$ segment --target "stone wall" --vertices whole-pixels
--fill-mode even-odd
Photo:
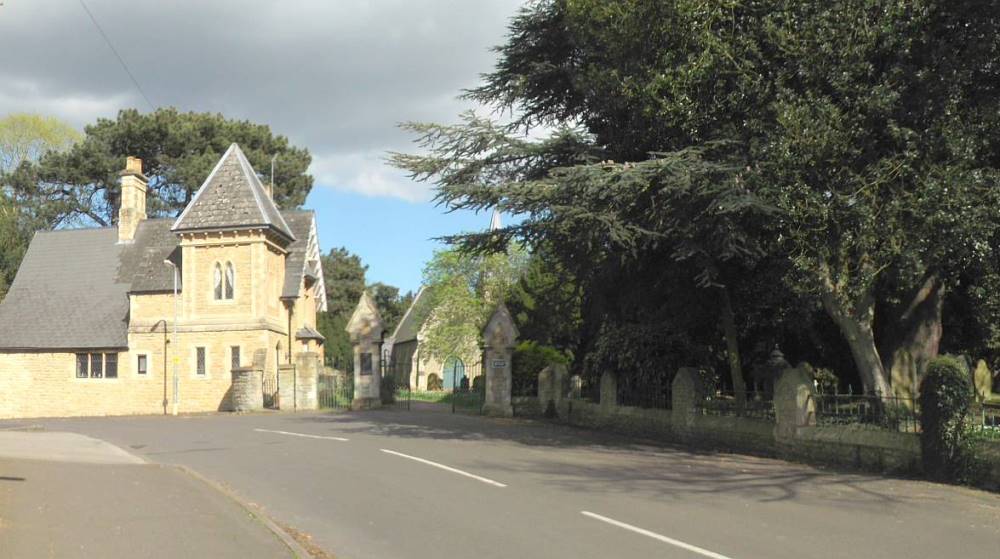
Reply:
[[[245,412],[263,409],[263,395],[261,383],[262,371],[249,367],[241,367],[232,370],[232,397],[233,411],[240,412]]]
[[[316,353],[307,352],[296,354],[296,410],[313,410],[318,409],[318,376],[322,366],[322,357]]]
[[[572,397],[564,399],[557,408],[559,420],[577,426],[606,430],[668,442],[678,442],[695,446],[743,451],[809,462],[833,464],[872,471],[912,474],[921,471],[919,435],[864,427],[857,425],[816,425],[812,382],[797,369],[787,369],[775,384],[776,421],[732,416],[706,415],[696,405],[699,394],[696,369],[681,369],[674,378],[672,410],[620,406],[609,400],[614,392],[602,389],[602,402],[596,403]],[[983,454],[991,471],[993,483],[1000,487],[1000,442],[986,442]]]

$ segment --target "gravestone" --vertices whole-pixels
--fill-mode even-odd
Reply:
[[[539,405],[542,410],[546,410],[550,402],[557,408],[568,394],[567,375],[567,369],[565,365],[561,364],[553,364],[547,366],[538,373],[538,386],[537,390]]]
[[[775,433],[778,438],[793,438],[800,427],[812,426],[816,424],[816,391],[812,376],[806,367],[800,366],[795,368],[788,368],[783,371],[775,383],[774,402],[776,421]]]
[[[582,377],[579,375],[572,375],[569,380],[569,387],[567,396],[571,399],[580,399],[582,395]]]
[[[345,329],[348,333],[353,346],[354,360],[354,398],[352,404],[352,409],[366,409],[381,407],[380,387],[381,381],[381,369],[379,365],[384,327],[375,303],[365,290],[362,295]]]
[[[514,347],[519,333],[507,308],[501,303],[494,312],[483,331],[483,365],[485,372],[485,401],[483,407],[483,414],[507,417],[514,415],[511,402],[512,376],[511,362]]]
[[[600,391],[600,407],[606,410],[617,406],[617,379],[614,373],[607,371],[601,375],[599,387]]]

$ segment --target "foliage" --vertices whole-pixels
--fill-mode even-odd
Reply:
[[[385,328],[387,336],[393,333],[402,317],[412,303],[414,296],[412,292],[401,295],[399,288],[379,282],[367,286],[367,288],[377,306]]]
[[[511,360],[513,393],[517,394],[524,393],[528,387],[536,386],[539,373],[547,366],[555,364],[568,365],[569,360],[566,355],[554,347],[543,345],[531,340],[527,340],[519,343],[514,349]]]
[[[956,358],[941,356],[930,363],[921,386],[920,402],[921,418],[921,445],[924,468],[927,474],[936,479],[961,481],[968,476],[973,457],[968,451],[966,437],[968,417],[972,401],[972,387],[963,365]]]
[[[394,164],[438,185],[438,200],[452,209],[496,207],[526,219],[497,233],[454,238],[467,249],[492,250],[517,237],[531,246],[546,244],[574,271],[588,301],[605,296],[592,278],[610,268],[657,266],[653,255],[689,261],[700,286],[734,285],[766,255],[789,264],[787,273],[767,278],[822,306],[852,350],[856,372],[868,390],[888,394],[888,367],[900,351],[916,362],[937,353],[940,318],[934,298],[958,281],[959,271],[993,258],[998,223],[989,213],[1000,197],[997,181],[1000,68],[996,63],[1000,40],[993,30],[1000,15],[1000,5],[968,2],[870,0],[854,3],[822,3],[781,0],[748,3],[567,1],[544,0],[527,4],[512,21],[496,67],[468,97],[511,113],[511,125],[467,115],[457,126],[409,125],[429,151],[427,155],[393,154]],[[584,339],[618,317],[585,316]],[[911,309],[929,301],[928,328],[913,327]],[[876,317],[885,332],[901,332],[904,339],[876,339]],[[552,133],[535,141],[524,133],[540,125]],[[646,285],[648,295],[671,293],[668,285]],[[728,343],[739,335],[737,317],[726,333]],[[717,296],[725,320],[724,289]]]
[[[151,216],[174,215],[184,208],[230,144],[238,143],[256,170],[270,180],[271,161],[274,156],[274,199],[280,208],[301,207],[312,186],[313,178],[306,172],[311,160],[308,150],[291,145],[286,137],[273,134],[268,126],[245,121],[228,119],[219,114],[182,112],[172,108],[163,108],[150,113],[140,113],[134,109],[120,111],[116,119],[101,119],[85,128],[83,139],[65,151],[51,151],[42,156],[36,164],[22,165],[16,170],[19,199],[42,200],[54,213],[52,226],[66,224],[87,224],[110,225],[116,222],[120,196],[118,175],[128,155],[143,159],[144,173],[149,179],[150,192],[147,201],[147,211]]]
[[[0,302],[14,278],[34,231],[51,227],[50,216],[38,200],[27,200],[17,195],[21,183],[11,173],[24,164],[29,165],[48,153],[68,150],[81,135],[69,125],[53,117],[15,113],[0,119]]]
[[[36,114],[12,113],[0,119],[0,175],[11,172],[25,162],[36,161],[49,152],[62,152],[67,150],[81,138],[81,134],[69,125],[55,117]]]
[[[325,338],[325,358],[328,365],[350,372],[353,372],[353,349],[345,328],[365,288],[365,273],[368,267],[363,265],[360,258],[344,247],[330,249],[321,259],[327,300],[327,312],[317,313],[317,329]]]
[[[520,276],[527,258],[525,251],[515,244],[508,251],[487,255],[475,255],[455,250],[438,250],[424,269],[424,282],[428,303],[425,308],[430,315],[419,321],[425,324],[422,336],[422,342],[427,354],[443,361],[454,355],[463,355],[476,351],[481,332],[498,302],[505,300]]]
[[[526,264],[524,272],[510,291],[506,302],[522,339],[535,341],[541,344],[553,346],[564,352],[575,354],[578,350],[582,321],[582,290],[573,274],[568,271],[563,263],[542,247],[535,247]]]

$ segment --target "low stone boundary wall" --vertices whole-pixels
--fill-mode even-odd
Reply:
[[[814,388],[810,378],[800,369],[789,369],[780,377],[775,389],[775,420],[704,414],[695,403],[704,395],[699,393],[697,371],[693,369],[680,369],[674,380],[671,410],[617,406],[614,378],[602,378],[600,403],[581,399],[572,391],[556,405],[558,420],[572,425],[697,446],[730,449],[809,462],[834,464],[872,471],[913,474],[921,472],[921,453],[919,435],[854,425],[816,425]],[[1000,441],[984,442],[983,457],[987,460],[994,485],[1000,486]],[[554,399],[547,390],[543,397]]]

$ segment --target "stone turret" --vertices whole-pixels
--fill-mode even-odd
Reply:
[[[354,400],[352,406],[356,409],[380,407],[381,403],[380,395],[381,377],[380,357],[383,340],[384,326],[375,303],[365,290],[345,329],[349,334],[354,350]]]
[[[146,209],[146,200],[148,188],[148,180],[142,173],[142,160],[136,157],[129,156],[126,162],[126,168],[120,172],[120,182],[121,190],[120,205],[118,215],[118,242],[129,242],[133,241],[137,229],[141,221],[147,218]]]

